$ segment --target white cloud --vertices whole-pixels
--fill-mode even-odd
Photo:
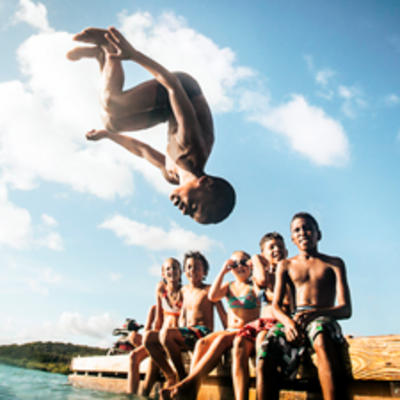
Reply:
[[[10,247],[18,249],[26,248],[32,240],[32,223],[30,213],[25,209],[16,206],[9,201],[6,187],[0,184],[0,220],[2,221],[0,225],[0,244]]]
[[[43,4],[39,2],[35,4],[33,1],[27,0],[20,0],[19,5],[14,17],[14,22],[24,22],[41,31],[51,31],[48,21],[47,16],[47,9]]]
[[[90,316],[85,316],[78,312],[65,311],[54,321],[40,322],[40,323],[28,325],[17,320],[13,319],[8,319],[6,327],[2,331],[0,335],[0,343],[22,343],[34,341],[44,341],[83,342],[87,343],[89,341],[93,343],[93,338],[96,344],[101,343],[105,346],[110,344],[112,330],[118,325],[116,320],[108,313]]]
[[[110,273],[109,275],[109,279],[113,282],[117,282],[121,280],[122,278],[122,274],[118,273]]]
[[[346,116],[350,118],[354,118],[357,116],[357,112],[361,109],[366,108],[367,104],[365,100],[361,89],[355,86],[351,86],[339,85],[338,89],[337,89],[339,97],[344,100],[341,107],[342,111]]]
[[[44,224],[51,227],[54,227],[58,225],[58,223],[55,218],[54,218],[51,216],[46,214],[42,214],[41,218]]]
[[[43,237],[37,240],[38,244],[44,247],[47,247],[52,250],[56,251],[60,251],[64,249],[63,240],[60,234],[56,232],[50,232]]]
[[[35,272],[34,277],[27,279],[27,282],[32,291],[41,295],[48,296],[50,288],[59,285],[62,281],[62,275],[58,274],[51,268],[44,268]]]
[[[335,75],[335,71],[332,70],[328,68],[324,69],[323,69],[316,72],[315,79],[317,83],[323,86],[326,86],[331,78]]]
[[[386,105],[391,106],[392,106],[396,105],[400,103],[400,97],[397,95],[393,93],[387,95],[384,100]]]
[[[286,138],[293,149],[309,159],[317,165],[327,165],[339,166],[343,165],[349,160],[349,144],[344,130],[340,123],[330,117],[320,108],[308,104],[305,98],[300,95],[293,95],[290,101],[277,107],[270,107],[267,103],[263,110],[256,110],[251,114],[250,119],[260,124],[266,128],[282,135]],[[247,107],[250,103],[247,100]]]
[[[154,58],[171,70],[178,70],[190,73],[198,80],[214,112],[232,110],[234,104],[232,90],[244,79],[252,76],[256,73],[250,68],[237,65],[235,53],[229,48],[221,48],[209,38],[189,27],[185,19],[172,13],[164,13],[158,17],[154,17],[149,13],[138,13],[130,15],[121,14],[120,18],[122,30],[137,49]]]
[[[201,251],[205,251],[218,244],[204,235],[197,235],[190,231],[185,230],[173,223],[168,232],[159,227],[147,225],[127,218],[120,215],[116,215],[102,223],[99,227],[104,229],[108,229],[112,231],[128,245],[142,246],[150,250],[154,250],[158,251],[165,250],[175,250],[179,252],[184,252],[192,248],[194,243],[197,250]]]

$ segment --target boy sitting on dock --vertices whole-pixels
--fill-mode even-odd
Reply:
[[[184,351],[193,350],[197,340],[209,334],[214,328],[214,306],[216,306],[224,328],[226,325],[226,313],[221,302],[212,303],[208,298],[209,286],[203,282],[209,270],[209,266],[205,257],[199,252],[188,252],[184,258],[184,271],[189,283],[182,288],[183,298],[183,304],[181,312],[179,328],[173,328],[163,329],[160,333],[159,337],[151,336],[145,337],[144,342],[146,348],[154,361],[159,367],[166,377],[166,386],[170,386],[186,376],[186,373],[181,353]],[[175,368],[173,370],[168,360],[169,356]]]
[[[351,303],[344,262],[339,258],[326,255],[318,252],[318,243],[321,238],[321,233],[317,222],[311,214],[301,212],[294,215],[291,222],[291,230],[292,240],[299,250],[299,254],[280,263],[277,269],[273,303],[274,314],[279,322],[268,334],[260,352],[257,367],[257,396],[259,400],[279,398],[279,381],[278,366],[282,375],[290,376],[295,372],[296,359],[292,359],[295,353],[298,357],[307,347],[316,351],[318,375],[322,390],[323,398],[327,400],[341,400],[347,398],[345,383],[339,379],[344,375],[344,365],[341,365],[338,348],[344,341],[337,319],[343,319],[351,317]],[[287,284],[292,288],[296,306],[295,312],[289,317],[283,308],[283,301]]]

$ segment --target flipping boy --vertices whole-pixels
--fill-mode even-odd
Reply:
[[[280,323],[268,333],[267,339],[259,356],[257,368],[257,399],[279,399],[277,367],[284,373],[292,372],[288,354],[293,354],[292,349],[300,349],[309,346],[317,353],[318,375],[322,390],[323,398],[327,400],[341,400],[346,398],[346,390],[344,382],[341,378],[344,374],[344,368],[340,361],[338,347],[342,345],[344,341],[340,327],[336,320],[349,318],[351,314],[351,303],[344,262],[339,258],[326,255],[318,252],[318,243],[321,238],[321,233],[317,222],[311,214],[301,212],[294,215],[291,222],[291,230],[292,240],[299,250],[299,254],[280,263],[277,269],[273,303],[274,312],[275,316]],[[282,307],[287,284],[291,287],[296,306],[295,312],[290,317],[285,313]]]
[[[102,117],[106,129],[92,130],[86,134],[88,140],[94,141],[106,138],[112,140],[137,156],[142,157],[161,170],[164,177],[169,183],[180,186],[171,192],[170,198],[175,206],[198,222],[204,224],[222,222],[231,212],[235,203],[235,193],[233,187],[224,179],[208,175],[204,171],[205,165],[211,152],[214,141],[214,132],[211,111],[199,85],[190,75],[180,72],[172,73],[164,67],[134,48],[116,28],[107,29],[88,28],[74,36],[74,40],[94,44],[93,46],[77,47],[68,52],[67,58],[73,61],[86,57],[98,59],[103,81],[101,97]],[[163,122],[168,122],[168,143],[165,155],[146,144],[129,136],[121,135],[121,131],[136,131],[152,127]],[[140,65],[153,75],[154,79],[127,90],[123,90],[124,76],[121,60],[130,60]]]

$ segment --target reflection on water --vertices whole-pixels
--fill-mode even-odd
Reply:
[[[40,371],[24,369],[0,364],[0,400],[135,400],[139,400],[139,397],[125,395],[113,394],[83,389],[74,388],[68,384],[66,375],[53,374]]]

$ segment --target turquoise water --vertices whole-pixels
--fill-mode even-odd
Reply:
[[[66,376],[57,374],[48,373],[40,371],[14,367],[0,364],[0,400],[136,400],[140,397],[105,393],[84,389],[74,388],[68,384]]]

